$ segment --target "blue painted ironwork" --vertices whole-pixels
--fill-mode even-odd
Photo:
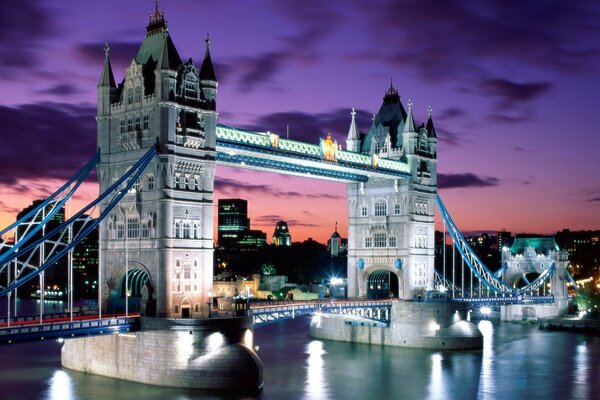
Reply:
[[[108,318],[49,323],[34,325],[23,325],[4,328],[0,328],[0,344],[7,344],[26,341],[43,340],[54,338],[66,338],[80,336],[121,333],[131,331],[139,330],[139,317],[135,316],[123,317],[112,317]]]
[[[25,245],[32,237],[44,227],[72,196],[89,175],[99,162],[100,156],[98,151],[81,169],[62,186],[41,203],[12,224],[0,231],[0,237],[13,230],[23,225],[28,225],[23,237],[19,237],[15,244],[8,250],[3,252],[0,256],[0,265],[5,264],[9,260],[13,259],[15,254],[20,250],[21,246]],[[53,205],[51,209],[40,221],[37,221],[39,214],[47,209],[49,205]]]
[[[347,301],[296,301],[275,305],[259,305],[255,304],[251,305],[254,324],[260,326],[278,321],[284,319],[294,318],[298,316],[317,313],[317,312],[324,313],[356,316],[364,319],[386,324],[390,323],[391,301],[377,301],[349,300]]]
[[[9,285],[0,291],[0,296],[3,296],[20,287],[50,267],[75,246],[102,222],[102,221],[128,192],[133,186],[147,166],[158,152],[158,143],[147,151],[127,172],[96,199],[94,200],[68,220],[62,223],[54,229],[47,233],[42,237],[29,243],[17,253],[20,255],[36,249],[50,239],[56,235],[62,238],[70,227],[74,225],[77,221],[81,220],[84,215],[91,215],[90,211],[95,209],[102,201],[112,195],[112,198],[98,217],[93,223],[85,224],[75,237],[60,250],[46,259],[42,265],[25,275],[13,280]],[[16,253],[12,257],[4,262],[8,262],[17,257]]]

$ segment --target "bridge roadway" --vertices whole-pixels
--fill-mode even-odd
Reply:
[[[4,319],[0,319],[0,344],[81,336],[120,333],[139,330],[140,314],[118,315],[108,315],[100,319],[93,315],[75,315],[71,318],[69,313],[44,314],[43,324],[39,322],[39,316],[27,316],[13,317],[10,324]],[[392,302],[399,300],[384,299],[380,300],[366,299],[328,299],[326,300],[289,301],[255,301],[250,304],[250,309],[255,327],[263,326],[281,320],[314,313],[325,313],[345,315],[356,324],[366,324],[376,326],[389,326]],[[531,296],[523,297],[456,298],[451,300],[481,305],[498,304],[550,303],[554,300],[552,296]],[[236,316],[234,311],[220,310],[214,310],[211,317],[215,318]]]
[[[10,325],[5,318],[0,320],[0,344],[5,344],[46,339],[118,333],[139,330],[140,314],[118,315],[108,315],[100,319],[93,314],[94,310],[89,310],[87,315],[78,314],[71,317],[69,313],[63,313],[45,314],[41,324],[38,316],[23,316],[11,318]],[[355,319],[369,324],[388,325],[390,316],[391,300],[367,300],[355,299],[351,300],[272,301],[259,302],[251,303],[250,309],[252,313],[255,326],[260,326],[280,320],[317,312],[324,312],[351,315]],[[234,316],[235,312],[215,310],[212,314],[213,318]]]

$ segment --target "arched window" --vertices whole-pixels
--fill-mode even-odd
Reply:
[[[190,227],[189,223],[183,223],[183,238],[190,238]]]
[[[139,236],[139,220],[135,217],[128,217],[127,220],[127,232],[128,238],[138,238]]]
[[[181,227],[179,222],[176,222],[175,227],[175,238],[180,237],[180,231]]]
[[[387,237],[386,233],[377,232],[373,236],[374,247],[379,248],[388,246],[387,245]]]
[[[379,200],[377,200],[375,204],[375,215],[378,216],[383,216],[387,215],[387,204],[385,200],[381,199]]]
[[[390,236],[389,239],[389,247],[393,248],[396,247],[396,236]]]

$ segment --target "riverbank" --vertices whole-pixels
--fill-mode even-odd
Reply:
[[[600,336],[600,320],[594,319],[583,319],[573,316],[565,316],[567,317],[547,318],[538,320],[539,329],[551,331],[565,331],[581,333],[596,336]]]

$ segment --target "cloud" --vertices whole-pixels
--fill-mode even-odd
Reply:
[[[22,179],[36,179],[53,178],[65,180],[71,177],[96,151],[96,137],[95,106],[74,105],[55,103],[36,103],[20,105],[15,107],[0,106],[0,125],[3,139],[0,148],[0,183],[13,184]]]
[[[307,222],[294,219],[287,219],[279,215],[264,215],[256,217],[252,220],[259,225],[274,225],[278,222],[283,220],[288,223],[289,228],[302,226],[303,227],[321,227],[322,225]]]
[[[124,71],[130,64],[134,57],[135,57],[140,46],[140,42],[120,42],[117,41],[109,43],[110,49],[110,59],[113,72],[120,71]],[[104,49],[104,43],[98,42],[91,43],[80,43],[75,46],[75,54],[81,61],[97,68],[99,77],[103,65],[105,56]]]
[[[586,201],[590,202],[595,203],[600,203],[600,197],[592,197],[594,198],[590,198]]]
[[[480,177],[472,173],[454,174],[446,174],[438,173],[438,188],[441,189],[464,188],[473,187],[484,187],[497,186],[500,181],[498,178],[492,177]]]
[[[61,84],[57,84],[49,88],[36,91],[36,93],[41,94],[46,94],[58,96],[63,96],[75,94],[82,92],[77,88],[70,84],[63,83]]]
[[[49,11],[42,6],[42,2],[34,0],[5,0],[2,4],[2,13],[0,13],[0,75],[1,79],[9,79],[14,72],[25,67],[31,67],[37,64],[37,52],[42,41],[55,32],[54,22]]]
[[[248,92],[273,81],[277,74],[291,64],[305,66],[314,64],[321,58],[317,48],[324,38],[336,30],[337,26],[342,22],[343,16],[335,9],[333,4],[316,0],[307,0],[302,2],[294,2],[272,1],[272,8],[275,12],[287,19],[290,30],[295,30],[294,34],[280,37],[280,46],[268,52],[257,53],[252,56],[235,57],[226,63],[226,70],[230,71],[237,76],[237,80],[240,90]]]
[[[325,193],[304,193],[293,191],[283,191],[274,185],[258,184],[254,184],[240,181],[235,179],[216,177],[215,180],[215,190],[224,194],[234,196],[239,196],[240,192],[247,193],[258,193],[280,198],[284,198],[288,199],[292,198],[315,199],[329,199],[338,200],[343,199],[343,196],[327,194]]]
[[[320,138],[324,138],[329,133],[344,147],[351,121],[350,109],[339,108],[328,112],[323,113],[311,114],[293,111],[274,113],[258,117],[254,123],[244,126],[247,129],[259,131],[268,131],[275,132],[285,138],[288,125],[289,127],[289,138],[292,139],[317,144]],[[356,110],[356,121],[359,131],[367,132],[371,125],[371,114],[361,110]]]
[[[505,108],[511,108],[517,103],[526,102],[532,100],[547,91],[552,87],[551,83],[546,81],[540,81],[519,83],[506,79],[496,78],[483,80],[480,84],[481,92],[485,95],[495,97],[498,101],[500,107]]]
[[[466,115],[466,110],[456,107],[450,107],[452,108],[447,108],[441,111],[438,118],[437,115],[433,115],[433,118],[437,119],[446,120],[464,116]]]

